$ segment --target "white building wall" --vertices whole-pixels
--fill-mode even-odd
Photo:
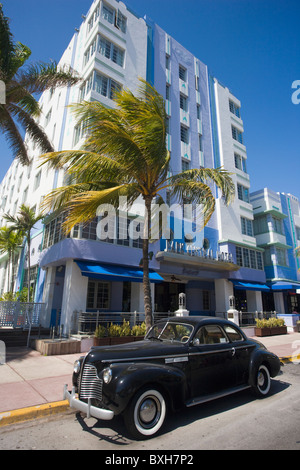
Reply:
[[[218,137],[220,160],[219,165],[230,172],[236,188],[236,196],[234,201],[229,207],[225,207],[220,197],[217,201],[218,227],[220,240],[230,240],[251,245],[256,246],[256,242],[255,238],[247,235],[242,235],[241,226],[241,216],[253,221],[253,212],[251,203],[243,201],[238,198],[238,194],[237,185],[240,184],[249,191],[250,185],[250,179],[248,173],[235,167],[235,153],[239,155],[246,161],[247,157],[246,147],[232,138],[232,126],[236,127],[239,131],[244,132],[243,120],[230,112],[229,105],[229,100],[233,101],[236,106],[240,108],[241,104],[239,100],[231,94],[228,88],[224,88],[217,80],[214,80],[214,90],[215,96],[218,131]]]

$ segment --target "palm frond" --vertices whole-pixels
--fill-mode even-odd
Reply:
[[[30,161],[24,141],[22,136],[19,130],[14,121],[7,110],[5,106],[2,106],[0,113],[0,127],[4,132],[6,138],[14,156],[20,160],[23,165],[29,165]]]
[[[25,88],[31,93],[41,93],[47,89],[65,86],[72,86],[78,83],[81,79],[70,66],[68,69],[58,68],[57,64],[54,62],[49,64],[45,63],[38,63],[32,64],[25,70],[18,73],[18,80],[20,85]]]

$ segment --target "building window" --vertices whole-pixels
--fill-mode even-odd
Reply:
[[[181,142],[183,142],[187,144],[189,143],[189,135],[188,130],[185,126],[181,126],[180,131],[181,138]]]
[[[188,108],[188,101],[186,97],[184,95],[180,94],[180,109],[181,109],[186,112],[187,112]]]
[[[262,216],[254,219],[253,223],[254,231],[254,235],[258,235],[263,233],[267,233],[269,231],[268,228],[267,218],[266,216]]]
[[[104,20],[113,25],[124,33],[126,33],[127,22],[127,18],[119,11],[121,10],[115,10],[107,4],[103,2],[101,15]]]
[[[119,91],[120,91],[121,87],[122,86],[113,80],[97,72],[95,74],[95,78],[93,88],[96,92],[110,99],[114,99],[115,93]]]
[[[232,138],[242,144],[243,144],[243,132],[237,129],[236,127],[232,126]]]
[[[202,292],[203,310],[207,310],[206,311],[210,310],[210,292],[207,290],[203,290]]]
[[[232,113],[239,118],[240,118],[240,109],[233,101],[229,100],[229,108],[231,113]]]
[[[35,191],[40,186],[41,176],[41,169],[36,175],[34,181],[34,186],[33,190]]]
[[[171,67],[171,62],[170,57],[167,53],[166,56],[166,69],[170,71]]]
[[[102,18],[111,24],[115,24],[114,23],[115,10],[108,5],[104,3],[103,2],[102,11],[102,15],[101,13]]]
[[[97,238],[96,230],[97,228],[98,219],[96,216],[94,219],[86,223],[82,226],[82,232],[81,236],[83,239],[96,240]]]
[[[123,67],[124,63],[124,50],[112,43],[107,39],[100,35],[99,38],[99,44],[98,49],[99,53],[121,67]]]
[[[284,235],[283,228],[282,220],[278,218],[274,217],[272,217],[272,227],[273,231],[282,235]]]
[[[252,220],[248,219],[244,217],[241,217],[241,225],[242,233],[243,235],[247,235],[252,237],[253,235],[253,229]]]
[[[184,159],[182,159],[182,171],[186,171],[190,169],[190,165],[189,161],[188,161]]]
[[[245,202],[249,203],[250,202],[249,195],[249,189],[239,184],[237,184],[238,195],[238,199]]]
[[[187,71],[183,66],[179,65],[179,77],[182,81],[186,82],[187,80]]]
[[[262,253],[258,251],[249,249],[247,248],[242,248],[238,246],[236,246],[236,264],[241,267],[250,268],[252,269],[263,270],[263,268]]]
[[[283,266],[287,266],[286,254],[286,250],[285,249],[277,248],[276,246],[276,252],[277,264]]]
[[[87,304],[87,309],[108,309],[110,304],[110,283],[108,282],[90,280],[88,281]]]
[[[51,119],[52,113],[52,107],[49,112],[47,114],[45,118],[45,127],[48,125]]]
[[[235,168],[236,168],[246,173],[247,173],[246,162],[246,158],[236,153],[234,155],[235,164]]]
[[[118,10],[116,14],[116,22],[115,26],[119,29],[124,33],[126,33],[127,21],[126,17]]]

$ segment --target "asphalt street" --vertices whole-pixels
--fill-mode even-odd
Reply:
[[[300,450],[300,428],[299,424],[300,402],[300,364],[289,363],[282,368],[283,374],[272,380],[272,393],[266,399],[255,399],[249,390],[208,403],[184,410],[170,416],[161,433],[156,438],[140,442],[132,440],[128,435],[121,416],[108,423],[100,422],[92,418],[88,419],[73,411],[50,417],[24,423],[14,424],[0,428],[0,449],[5,450],[102,450],[105,457],[105,451],[113,452],[127,451],[126,455],[131,455],[128,451],[147,450],[162,454],[168,450],[184,452],[202,450]]]

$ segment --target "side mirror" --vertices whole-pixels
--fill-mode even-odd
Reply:
[[[199,338],[195,338],[192,342],[191,344],[194,346],[199,346],[200,345],[200,341]]]

